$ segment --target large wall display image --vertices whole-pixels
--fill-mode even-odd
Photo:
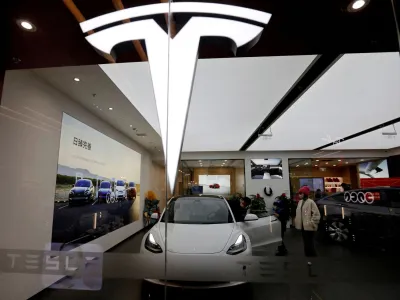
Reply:
[[[214,194],[223,195],[229,195],[231,191],[230,179],[230,175],[199,175],[199,185],[203,187],[203,191],[202,193],[206,195],[216,195]]]
[[[251,178],[254,179],[281,179],[283,178],[282,167],[282,159],[278,158],[274,158],[266,159],[268,158],[264,159],[251,159]]]
[[[56,183],[53,221],[52,250],[66,250],[88,242],[103,235],[107,234],[139,219],[139,212],[140,206],[134,204],[140,203],[140,181],[141,155],[68,115],[64,113],[63,115]]]

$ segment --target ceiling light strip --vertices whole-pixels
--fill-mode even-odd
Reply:
[[[271,14],[246,8],[236,6],[211,3],[200,3],[196,2],[192,3],[182,2],[177,3],[171,3],[171,13],[189,13],[216,14],[220,13],[221,14],[239,18],[246,19],[265,24],[269,22]],[[110,13],[90,19],[80,23],[81,29],[85,33],[97,28],[113,23],[128,19],[159,14],[164,14],[169,12],[169,3],[159,3],[157,4],[153,4],[129,8]]]
[[[378,130],[396,123],[400,122],[400,116],[399,118],[393,119],[391,120],[375,126],[359,132],[348,136],[337,141],[332,142],[319,147],[314,149],[315,150],[320,150],[331,146],[340,144],[351,139],[358,137],[365,134],[369,133],[373,131]]]

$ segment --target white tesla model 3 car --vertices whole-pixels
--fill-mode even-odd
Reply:
[[[252,248],[280,242],[281,238],[279,221],[265,212],[264,215],[246,214],[244,220],[235,220],[234,214],[227,200],[220,196],[199,195],[201,196],[182,196],[170,199],[167,206],[168,214],[164,211],[160,219],[143,238],[141,246],[141,253],[151,255],[165,255],[165,222],[168,217],[167,230],[167,257],[174,256],[174,260],[179,262],[179,257],[191,255],[196,259],[195,255],[201,255],[202,259],[214,256],[252,256]],[[164,285],[165,281],[154,279],[146,279],[147,281]],[[182,268],[193,268],[188,271],[196,274],[196,269],[182,263]],[[231,282],[222,286],[236,285],[240,282]],[[158,214],[153,214],[151,218],[158,218]],[[187,286],[184,282],[180,281],[181,286]],[[177,286],[175,281],[173,285]]]

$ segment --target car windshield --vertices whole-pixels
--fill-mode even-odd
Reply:
[[[207,197],[180,197],[182,198],[172,199],[169,204],[167,209],[168,211],[168,222],[180,224],[217,224],[232,223],[233,219],[224,199]],[[161,222],[165,222],[167,211],[163,216]]]
[[[129,185],[129,187],[135,187],[135,183],[134,182],[130,182]]]
[[[111,186],[110,182],[101,182],[100,187],[100,188],[105,189],[109,189]]]
[[[88,180],[78,180],[75,185],[75,187],[90,187],[90,181]]]
[[[124,181],[120,180],[117,181],[117,186],[124,186],[125,185]]]

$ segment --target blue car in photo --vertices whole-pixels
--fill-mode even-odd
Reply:
[[[111,182],[107,181],[102,181],[100,184],[100,186],[98,192],[98,199],[99,203],[111,203],[115,202],[115,198],[114,194],[112,190],[112,186]]]
[[[94,187],[92,181],[88,179],[78,179],[72,189],[70,191],[68,199],[69,199],[69,205],[71,205],[85,203],[89,202],[89,203],[94,201],[95,195]]]

